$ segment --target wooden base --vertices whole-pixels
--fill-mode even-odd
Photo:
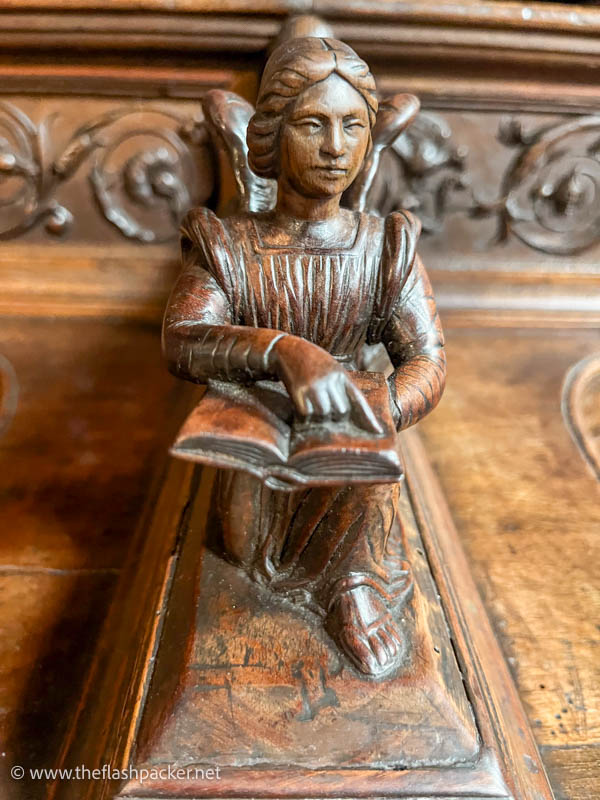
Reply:
[[[357,797],[550,799],[552,795],[526,719],[471,579],[448,512],[416,433],[402,434],[408,481],[401,508],[408,555],[414,570],[415,596],[401,623],[411,652],[403,669],[387,680],[373,681],[357,673],[322,630],[321,619],[253,584],[245,575],[204,546],[212,475],[182,462],[171,462],[138,538],[129,573],[108,625],[74,736],[65,749],[64,764],[127,770],[127,780],[91,780],[86,787],[68,781],[55,784],[53,798],[260,798],[350,798]]]

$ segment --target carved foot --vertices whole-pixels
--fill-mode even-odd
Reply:
[[[383,677],[398,667],[402,660],[406,647],[405,639],[380,594],[371,587],[362,585],[344,592],[337,598],[328,616],[326,625],[330,633],[355,666],[362,672],[373,677]]]

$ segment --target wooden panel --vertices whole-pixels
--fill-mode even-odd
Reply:
[[[8,242],[3,246],[0,311],[7,313],[118,313],[158,320],[178,262],[177,229],[183,210],[192,204],[214,202],[214,159],[197,103],[189,101],[144,101],[13,96],[0,109],[0,122],[9,140],[2,196],[6,202],[1,234]],[[600,131],[600,117],[516,112],[508,118],[505,110],[484,110],[471,100],[469,110],[453,111],[425,98],[423,112],[386,155],[368,203],[383,214],[402,206],[414,209],[424,223],[420,251],[431,272],[440,307],[456,311],[469,310],[482,324],[494,314],[512,312],[543,324],[562,315],[568,323],[596,325],[600,317],[600,285],[597,202],[600,168],[592,149]],[[384,91],[411,88],[400,78],[383,80]],[[22,170],[45,175],[42,188]],[[199,75],[196,93],[210,85],[209,77]],[[45,155],[37,151],[44,140]]]
[[[164,247],[150,247],[142,251],[139,245],[105,248],[95,246],[60,244],[50,242],[44,245],[3,245],[0,257],[0,314],[25,317],[101,317],[133,318],[158,324],[162,317],[169,293],[180,267],[175,244]]]
[[[599,783],[598,667],[597,487],[563,426],[558,408],[562,375],[582,357],[599,349],[598,333],[577,331],[579,325],[598,326],[598,246],[566,256],[547,254],[510,234],[502,246],[491,242],[498,216],[493,209],[479,219],[469,219],[470,189],[451,188],[439,230],[425,235],[422,245],[447,322],[468,330],[450,332],[451,380],[444,404],[424,429],[487,604],[524,697],[559,798],[591,800]],[[153,440],[168,412],[168,380],[156,355],[155,333],[133,324],[3,319],[1,381],[10,383],[12,361],[22,390],[14,424],[9,401],[0,417],[6,485],[0,528],[8,584],[5,640],[24,649],[7,654],[6,686],[14,685],[14,701],[36,708],[26,735],[34,742],[37,727],[63,735],[58,706],[77,693],[88,650],[78,659],[70,640],[91,642],[147,484]],[[503,183],[511,159],[528,146],[507,147],[496,139],[503,115],[510,114],[530,133],[548,121],[556,126],[598,109],[599,9],[549,3],[360,0],[349,8],[339,0],[319,0],[309,5],[334,23],[335,33],[372,59],[383,90],[413,89],[425,98],[425,120],[438,118],[451,134],[440,143],[426,126],[437,165],[412,187],[422,216],[445,178],[469,178],[480,199],[504,201]],[[38,0],[34,11],[24,0],[6,0],[1,13],[0,91],[38,126],[49,110],[60,112],[45,155],[45,172],[79,126],[137,98],[171,111],[197,114],[197,98],[206,86],[234,86],[251,98],[262,59],[287,13],[309,8],[297,0],[209,3],[204,0],[116,0]],[[0,265],[0,312],[24,315],[126,315],[158,321],[177,263],[176,242],[144,245],[128,238],[97,209],[89,179],[94,158],[86,158],[53,197],[73,214],[73,224],[61,227],[61,214],[46,216],[19,238],[3,242]],[[585,139],[568,138],[567,160],[587,155]],[[572,326],[571,332],[513,330],[519,326]],[[454,168],[446,157],[466,150],[465,158]],[[146,395],[128,370],[141,370]],[[61,575],[47,576],[46,570],[69,570],[68,586]],[[507,330],[472,331],[468,327],[500,325]],[[17,710],[9,693],[7,704],[12,726]],[[584,231],[596,237],[595,215]],[[47,696],[50,685],[57,696],[56,706]],[[136,344],[136,358],[122,342]],[[73,569],[89,582],[74,581]]]
[[[0,123],[4,137],[2,198],[5,202],[1,234],[6,241],[19,239],[31,244],[50,243],[54,251],[61,248],[61,243],[109,247],[130,245],[129,255],[133,256],[139,243],[159,244],[176,238],[180,207],[206,202],[213,190],[212,156],[206,145],[207,141],[198,104],[188,101],[122,99],[5,95],[0,106]],[[198,75],[200,92],[215,84]]]
[[[426,28],[428,44],[434,52],[444,46],[449,54],[475,51],[480,56],[488,50],[502,49],[503,60],[545,53],[557,60],[557,54],[592,53],[597,49],[591,35],[599,32],[600,23],[594,9],[551,3],[530,2],[525,9],[521,3],[467,0],[457,3],[450,0],[418,2],[407,0],[363,0],[353,3],[351,15],[343,0],[261,0],[249,6],[246,0],[230,0],[216,3],[209,0],[111,0],[110,7],[116,14],[108,14],[105,0],[36,0],[36,12],[31,13],[27,0],[6,0],[8,41],[20,45],[33,42],[32,30],[39,39],[56,43],[61,32],[67,33],[62,42],[78,46],[67,34],[75,29],[86,34],[86,43],[106,47],[106,19],[114,21],[118,13],[127,24],[113,24],[111,33],[118,36],[119,46],[149,47],[175,43],[208,50],[236,43],[248,50],[263,50],[277,34],[283,18],[292,13],[316,13],[334,22],[336,35],[361,49],[370,44],[371,51],[382,52],[391,41],[396,48],[403,43],[406,56],[413,58],[422,47]],[[157,34],[157,19],[171,22],[164,33]]]
[[[164,370],[157,328],[117,321],[3,318],[0,327],[0,380],[3,400],[0,416],[0,465],[2,472],[0,515],[0,729],[4,766],[54,767],[64,738],[73,721],[102,624],[129,545],[131,533],[146,497],[155,451],[163,452],[169,434],[165,421],[172,404],[171,392],[174,382]],[[0,795],[11,800],[43,800],[48,790],[45,781],[12,780],[4,768],[0,780]]]
[[[120,65],[94,71],[81,64],[64,74],[55,74],[52,64],[34,76],[37,95],[9,93],[10,77],[3,82],[4,97],[0,103],[0,128],[4,142],[0,162],[0,199],[3,205],[0,239],[5,240],[0,253],[0,314],[125,314],[159,320],[178,264],[178,225],[189,207],[216,197],[213,151],[208,140],[198,101],[165,99],[178,84],[177,72]],[[190,68],[182,76],[182,82],[192,84],[195,99],[209,88],[225,86],[251,92],[255,78],[246,72]],[[88,97],[76,96],[91,73],[114,92],[125,96],[108,99],[94,93],[95,83],[88,83]],[[146,99],[137,96],[141,88]]]
[[[158,331],[148,327],[96,321],[75,323],[65,320],[22,320],[14,318],[1,321],[0,352],[12,365],[18,386],[18,402],[13,420],[1,439],[4,499],[0,507],[0,563],[15,568],[120,568],[127,540],[142,505],[152,467],[150,457],[165,446],[164,421],[170,407],[169,394],[174,383],[163,367]]]
[[[8,570],[0,564],[0,729],[3,767],[53,767],[58,757],[61,742],[73,718],[95,647],[95,642],[116,582],[116,574],[101,571],[82,573],[34,570]],[[21,780],[13,780],[3,768],[0,775],[0,794],[9,800],[44,800],[47,788],[44,780],[33,780],[27,775]]]
[[[561,414],[561,384],[568,370],[584,356],[600,349],[598,331],[484,331],[451,329],[448,335],[450,377],[446,394],[438,410],[421,425],[427,447],[447,497],[461,537],[472,562],[474,575],[483,595],[540,744],[556,747],[596,746],[596,762],[589,758],[590,774],[600,784],[600,710],[599,632],[600,594],[599,549],[600,509],[597,484],[569,435]],[[583,791],[569,797],[591,797]]]
[[[20,204],[7,204],[1,233],[12,244],[4,247],[0,311],[7,313],[115,313],[157,319],[177,257],[176,230],[183,206],[209,201],[213,182],[211,154],[199,118],[198,97],[209,87],[224,86],[253,98],[263,58],[287,11],[307,9],[293,2],[264,2],[250,8],[242,2],[213,5],[194,0],[171,4],[122,0],[111,14],[102,3],[45,4],[46,12],[27,13],[27,6],[14,0],[3,17],[5,43],[19,49],[19,57],[0,60],[1,92],[26,118],[0,115],[10,148],[1,167],[12,191],[29,186]],[[352,16],[338,0],[328,0],[310,7],[329,20],[337,34],[371,59],[382,92],[414,90],[421,96],[425,111],[385,158],[376,205],[382,211],[399,204],[415,209],[425,223],[421,251],[432,271],[440,306],[468,312],[483,325],[498,311],[510,309],[533,324],[549,324],[562,315],[568,324],[596,325],[600,319],[597,198],[600,184],[596,143],[600,123],[594,115],[600,96],[591,66],[600,55],[594,31],[600,28],[597,11],[546,4],[484,3],[354,3]],[[53,48],[75,48],[67,59],[56,59]],[[44,177],[42,191],[33,177],[38,169]],[[20,241],[35,245],[24,255]]]
[[[592,745],[571,748],[551,747],[542,748],[543,756],[554,787],[555,800],[575,800],[582,798],[593,800],[597,797],[599,784],[598,773],[599,752],[597,746]]]

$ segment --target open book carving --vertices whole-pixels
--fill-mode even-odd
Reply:
[[[385,376],[379,373],[355,372],[350,376],[365,397],[382,429],[380,433],[366,432],[351,418],[325,424],[295,420],[291,402],[282,384],[263,380],[249,387],[222,381],[211,381],[208,390],[184,423],[171,450],[173,455],[213,466],[244,470],[261,478],[269,487],[281,489],[302,486],[397,482],[403,474],[388,388]]]

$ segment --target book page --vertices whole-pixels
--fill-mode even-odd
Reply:
[[[262,475],[263,468],[271,464],[282,464],[288,457],[290,429],[283,418],[289,413],[289,399],[266,381],[255,387],[246,387],[222,381],[211,381],[204,396],[185,421],[171,450],[174,455],[207,464],[243,469]]]

